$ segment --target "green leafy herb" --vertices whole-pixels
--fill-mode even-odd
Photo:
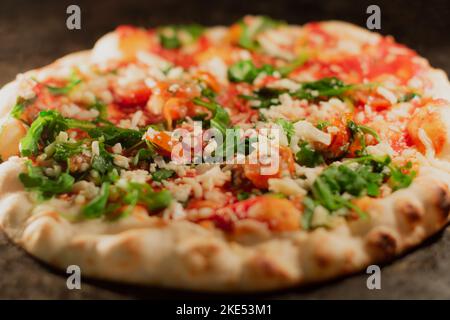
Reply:
[[[87,130],[89,134],[92,138],[97,138],[104,137],[104,143],[111,146],[117,143],[121,143],[122,146],[126,148],[130,147],[140,142],[142,138],[143,133],[137,130],[121,128],[111,125],[106,125],[92,128]]]
[[[11,111],[11,115],[15,118],[18,119],[20,118],[22,114],[25,109],[25,104],[23,103],[16,103]]]
[[[84,217],[89,219],[98,218],[104,215],[105,210],[107,206],[109,194],[110,185],[108,182],[104,182],[101,187],[100,194],[93,199],[82,209],[82,213]]]
[[[408,162],[404,167],[398,168],[391,166],[391,176],[389,180],[389,184],[393,190],[394,191],[404,188],[408,187],[412,182],[412,181],[416,175],[415,171],[411,170],[412,164],[411,162]]]
[[[54,141],[59,132],[64,131],[70,128],[78,128],[84,130],[90,130],[95,128],[95,124],[89,122],[66,118],[62,117],[59,113],[53,110],[41,111],[35,121],[31,125],[25,136],[21,141],[21,153],[24,157],[38,154],[40,143],[46,145]]]
[[[201,95],[206,98],[210,100],[211,100],[215,99],[216,95],[216,93],[210,87],[206,86],[205,86],[203,87],[202,88]]]
[[[408,102],[417,97],[421,97],[421,95],[417,93],[413,92],[411,92],[406,94],[398,100],[400,101],[398,102]]]
[[[55,195],[70,192],[74,183],[75,179],[70,174],[66,173],[61,173],[58,177],[54,178],[50,178],[44,175],[42,167],[33,166],[30,161],[27,164],[27,173],[20,173],[18,177],[27,190],[38,192],[38,193],[42,198],[47,199]]]
[[[147,149],[142,148],[138,150],[132,161],[133,165],[137,165],[139,162],[140,161],[149,161],[155,157],[156,156],[156,152],[152,149],[146,148]]]
[[[317,99],[321,97],[326,97],[341,96],[353,87],[350,85],[345,85],[342,81],[334,77],[329,78],[324,78],[317,81],[307,82],[302,83],[300,89],[291,94],[294,97],[301,99],[313,100]]]
[[[10,115],[11,113],[11,116],[17,119],[21,119],[20,118],[28,105],[31,104],[34,99],[31,99],[27,100],[20,97],[19,97],[16,102],[16,103],[12,109]]]
[[[251,101],[251,107],[255,109],[261,109],[268,108],[274,105],[278,105],[280,102],[278,96],[286,91],[264,87],[258,90],[254,91],[254,95],[240,95],[241,98],[247,100]]]
[[[218,129],[221,133],[225,135],[226,129],[230,123],[230,119],[229,115],[226,110],[215,101],[206,101],[199,98],[194,98],[193,101],[196,104],[205,107],[212,112],[212,117],[210,121],[211,127]]]
[[[99,142],[99,153],[98,155],[94,155],[92,161],[92,168],[101,174],[104,175],[106,174],[114,168],[113,161],[113,157],[110,153],[106,151],[104,144],[105,143]]]
[[[366,153],[366,143],[365,134],[369,134],[375,138],[377,142],[381,142],[381,141],[377,132],[373,129],[364,125],[360,125],[350,120],[347,124],[351,134],[350,144],[349,145],[354,141],[354,139],[358,138],[362,149],[357,151],[359,155],[365,155]]]
[[[175,25],[165,26],[158,29],[158,34],[160,42],[163,47],[167,49],[176,49],[193,42],[197,40],[202,34],[204,29],[202,26],[195,24],[189,25]]]
[[[71,157],[75,155],[80,154],[83,150],[82,142],[81,141],[79,142],[59,142],[54,145],[55,150],[53,154],[53,158],[57,161],[62,161],[60,162],[66,161]]]
[[[235,82],[243,82],[252,83],[257,76],[258,74],[258,70],[255,66],[251,60],[243,60],[237,62],[231,66],[230,67],[228,71],[228,77],[230,81]]]
[[[90,106],[89,109],[94,109],[98,111],[99,113],[99,115],[97,119],[98,121],[105,122],[105,120],[108,124],[110,122],[106,120],[108,116],[107,110],[107,106],[98,100],[96,100],[95,103]]]
[[[254,95],[240,95],[240,98],[251,101],[251,107],[256,109],[267,108],[280,103],[279,96],[284,93],[287,93],[293,97],[298,99],[315,100],[332,97],[334,96],[341,97],[346,91],[350,90],[353,86],[344,84],[343,82],[336,78],[324,78],[318,81],[301,83],[301,88],[293,92],[292,91],[276,89],[264,87],[258,90],[254,91]]]
[[[237,199],[238,201],[242,201],[247,199],[249,198],[251,194],[248,192],[242,191],[238,193],[237,194]]]
[[[323,121],[319,122],[316,126],[319,130],[322,130],[329,126],[331,124],[327,121]]]
[[[158,192],[154,192],[151,187],[147,184],[143,184],[130,182],[126,188],[127,193],[123,199],[124,203],[125,203],[133,207],[138,204],[141,204],[151,211],[157,211],[165,208],[169,206],[172,200],[172,196],[168,190],[162,190]]]
[[[380,186],[386,181],[390,184],[394,191],[399,189],[408,187],[411,183],[416,173],[411,170],[411,164],[408,164],[404,167],[398,168],[391,163],[390,157],[386,156],[376,156],[368,155],[362,157],[349,160],[339,165],[332,165],[323,171],[316,179],[313,184],[310,197],[313,202],[309,201],[308,205],[310,209],[312,204],[320,205],[332,212],[343,208],[347,208],[354,211],[364,218],[368,215],[358,207],[352,203],[346,194],[356,198],[365,195],[372,197],[377,197],[380,193]]]
[[[21,155],[26,156],[36,155],[39,150],[39,144],[41,139],[51,143],[55,138],[57,134],[61,131],[68,129],[68,125],[64,118],[56,111],[41,111],[37,119],[33,122],[24,138],[21,141]]]
[[[324,159],[322,155],[311,147],[307,142],[303,142],[300,146],[300,150],[296,153],[296,159],[298,163],[304,166],[309,167],[316,167],[316,166],[324,163]]]
[[[60,131],[64,131],[71,128],[75,128],[86,131],[92,138],[102,138],[105,144],[112,146],[117,143],[121,143],[126,148],[133,146],[140,142],[142,137],[142,132],[135,130],[116,127],[112,125],[98,126],[91,122],[67,118],[62,117],[58,112],[51,110],[49,111],[41,111],[36,120],[31,124],[30,128],[25,136],[21,141],[21,154],[24,156],[36,155],[39,150],[40,143],[46,145],[52,142],[56,137]]]
[[[282,128],[286,135],[289,143],[290,143],[292,137],[294,136],[295,132],[294,126],[292,122],[286,120],[281,118],[280,118],[276,120],[275,123],[282,127]]]
[[[228,70],[228,77],[230,81],[235,82],[243,82],[252,83],[260,73],[272,74],[276,70],[270,65],[266,64],[259,68],[256,67],[251,60],[241,60],[232,65]]]
[[[45,85],[51,94],[56,95],[63,95],[67,94],[75,87],[83,81],[73,72],[68,82],[65,86],[61,87],[57,87],[49,85]]]
[[[162,182],[160,181],[166,180],[171,177],[175,174],[175,171],[167,169],[160,169],[152,173],[152,177],[153,181]]]
[[[251,145],[255,142],[257,142],[257,137],[246,137],[242,136],[239,128],[233,128],[233,130],[227,130],[222,144],[217,147],[214,152],[214,157],[224,159],[228,159],[237,153],[244,155],[249,155],[255,148]]]

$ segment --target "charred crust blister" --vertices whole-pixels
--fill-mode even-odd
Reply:
[[[378,258],[385,259],[393,256],[396,254],[398,246],[398,242],[396,237],[393,231],[386,229],[382,229],[378,228],[380,229],[375,229],[370,232],[367,236],[367,244],[371,252]]]
[[[437,193],[436,202],[438,208],[440,213],[441,213],[443,219],[445,220],[447,219],[450,212],[450,193],[447,187],[445,186],[440,186]]]

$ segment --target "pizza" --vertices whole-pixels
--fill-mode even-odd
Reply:
[[[292,25],[263,16],[247,16],[228,27],[205,27],[198,25],[171,25],[148,29],[123,25],[99,39],[93,49],[68,55],[45,67],[20,74],[0,91],[1,142],[0,189],[0,225],[12,241],[42,261],[63,269],[77,264],[84,276],[135,284],[210,291],[261,291],[314,283],[357,272],[370,265],[388,261],[423,242],[447,225],[450,206],[450,86],[445,72],[431,67],[427,60],[389,36],[382,36],[345,22],[329,21]],[[265,129],[275,133],[265,140],[277,142],[269,147],[273,159],[254,142]],[[208,162],[189,150],[205,151],[222,161]],[[256,155],[259,160],[278,159],[270,172],[263,172],[272,161],[251,161]],[[223,139],[204,139],[209,129]],[[182,131],[186,141],[173,134]]]

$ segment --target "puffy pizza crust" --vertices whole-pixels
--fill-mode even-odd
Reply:
[[[241,242],[237,239],[229,239],[219,231],[213,231],[186,221],[165,221],[155,217],[136,218],[132,216],[113,222],[101,220],[71,222],[58,214],[58,201],[35,205],[17,177],[24,169],[24,159],[13,157],[0,165],[0,225],[10,238],[32,255],[52,265],[64,269],[73,264],[80,266],[83,274],[98,278],[132,283],[198,290],[221,291],[261,291],[321,281],[360,270],[368,265],[388,260],[419,244],[447,225],[450,208],[450,171],[426,165],[420,168],[419,174],[410,187],[398,191],[383,199],[362,199],[360,204],[369,214],[371,219],[363,219],[343,224],[332,230],[320,228],[310,232],[300,231],[277,234],[267,238],[256,238],[251,241]],[[56,72],[79,63],[102,57],[97,45],[93,53],[88,51],[70,55],[44,68],[29,72],[36,76]],[[17,80],[0,89],[0,114],[4,121],[14,104],[17,94]],[[449,98],[450,86],[444,72],[432,69],[430,73],[435,97]],[[367,31],[345,23],[345,32],[364,35]],[[104,42],[103,47],[114,45],[115,34],[109,34]]]

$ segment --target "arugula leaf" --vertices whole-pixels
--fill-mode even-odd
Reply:
[[[195,41],[203,34],[204,28],[197,24],[191,24],[189,25],[172,25],[166,26],[159,28],[157,32],[159,37],[160,42],[163,47],[167,49],[176,49],[191,43]]]
[[[287,120],[280,118],[278,119],[276,119],[275,123],[282,127],[282,128],[286,135],[289,143],[290,143],[292,136],[294,136],[295,132],[294,126],[293,123]]]
[[[152,173],[152,177],[153,181],[161,182],[162,180],[166,180],[171,177],[175,174],[175,171],[167,169],[159,169],[159,170]]]
[[[342,81],[334,77],[329,78],[324,78],[317,81],[307,82],[302,83],[300,89],[290,95],[299,99],[314,100],[320,97],[326,97],[341,96],[353,87],[352,85],[345,85]]]
[[[149,211],[159,211],[169,206],[172,200],[172,196],[168,190],[163,190],[156,192],[154,192],[150,185],[132,182],[130,182],[124,187],[119,187],[115,185],[111,186],[109,182],[103,182],[99,195],[83,208],[82,212],[84,217],[89,219],[98,218],[107,215],[111,218],[123,217],[131,213],[136,206],[139,205],[145,206]],[[114,202],[107,203],[109,196],[114,187]],[[117,216],[118,210],[126,204],[127,208]]]
[[[351,119],[347,124],[351,134],[350,142],[349,147],[356,137],[357,138],[358,138],[361,146],[361,150],[358,150],[359,155],[365,155],[366,153],[366,143],[365,136],[363,135],[367,134],[371,135],[378,141],[376,142],[381,142],[381,138],[380,140],[378,133],[373,129],[367,126],[363,125],[359,125],[354,122]]]
[[[92,138],[99,138],[103,137],[105,144],[112,145],[120,143],[127,148],[137,144],[141,141],[142,133],[137,130],[120,128],[112,125],[98,126],[91,122],[62,117],[57,111],[51,110],[47,111],[41,111],[37,118],[31,125],[25,136],[21,141],[21,154],[24,156],[36,155],[39,150],[39,144],[42,142],[47,144],[52,142],[60,131],[64,131],[71,128],[75,128],[86,131]]]
[[[264,73],[269,75],[277,71],[284,77],[302,65],[307,61],[308,57],[307,53],[302,53],[299,57],[282,67],[275,69],[272,65],[266,64],[259,68],[255,66],[252,60],[242,60],[237,62],[230,66],[228,70],[228,77],[230,81],[235,82],[243,82],[252,83],[257,78],[259,74]]]
[[[283,90],[265,87],[262,88],[253,92],[254,95],[240,95],[239,97],[246,100],[255,101],[254,103],[251,103],[251,107],[256,109],[267,108],[280,103],[279,96],[284,93],[287,93],[293,97],[298,99],[315,100],[322,98],[327,98],[335,96],[340,97],[347,91],[354,87],[351,85],[345,85],[343,82],[336,78],[324,78],[317,81],[301,83],[301,88],[293,92],[287,90]]]
[[[68,82],[65,86],[61,87],[57,87],[49,85],[46,85],[47,88],[52,95],[63,95],[67,94],[75,87],[83,81],[77,76],[75,72],[73,72]]]
[[[55,150],[53,155],[53,159],[57,161],[66,161],[71,157],[75,155],[80,154],[83,150],[82,141],[78,142],[59,142],[54,145]]]
[[[99,112],[99,116],[97,117],[97,121],[100,121],[109,123],[111,122],[107,121],[108,114],[107,110],[107,106],[103,103],[96,99],[94,104],[90,105],[89,108],[90,109],[95,109]]]
[[[117,143],[121,143],[122,146],[126,148],[130,147],[140,142],[142,138],[143,133],[137,130],[121,128],[111,125],[106,125],[92,128],[87,130],[89,134],[92,138],[97,138],[104,137],[104,143],[111,146]]]
[[[421,95],[417,93],[413,92],[409,92],[411,93],[406,93],[404,96],[399,99],[399,102],[408,102],[417,97],[421,97]]]
[[[304,166],[312,168],[324,163],[324,159],[322,155],[311,147],[308,142],[303,142],[300,146],[299,145],[300,149],[296,154],[296,159],[298,163]]]
[[[235,82],[244,82],[251,83],[262,73],[271,74],[276,70],[270,65],[266,64],[259,68],[256,67],[251,60],[241,60],[232,65],[228,70],[228,77],[230,81]]]
[[[207,86],[203,87],[202,86],[201,95],[204,97],[210,100],[212,100],[216,98],[216,92],[209,87]]]
[[[228,77],[230,81],[235,82],[243,82],[252,83],[258,75],[259,71],[258,70],[251,60],[241,60],[232,65],[228,70]]]
[[[54,111],[41,111],[38,117],[31,125],[24,138],[23,137],[20,144],[21,152],[22,156],[27,156],[36,155],[39,150],[39,143],[43,137],[48,142],[53,141],[58,133],[67,129],[68,125],[64,119],[58,112]]]
[[[148,161],[152,159],[156,156],[156,152],[152,149],[148,149],[140,148],[134,157],[132,163],[134,164],[132,165],[136,165],[140,162],[138,161]]]
[[[248,199],[250,197],[251,193],[244,191],[242,191],[236,194],[238,195],[236,196],[238,201],[242,201]]]
[[[343,208],[347,208],[353,210],[363,218],[368,215],[347,198],[342,195],[347,194],[355,197],[359,197],[365,195],[372,197],[377,197],[380,193],[380,186],[386,181],[390,184],[394,191],[399,189],[408,187],[411,183],[416,173],[410,170],[412,165],[409,163],[404,167],[398,168],[392,164],[389,156],[377,156],[367,155],[362,157],[349,160],[339,165],[332,165],[324,170],[322,172],[313,183],[310,196],[316,205],[321,205],[332,212]],[[356,162],[358,165],[351,165]]]
[[[359,133],[372,135],[377,141],[377,142],[381,142],[381,140],[377,132],[373,129],[367,126],[354,123],[352,120],[350,120],[347,125],[353,134],[357,134]]]
[[[59,132],[72,128],[76,128],[87,131],[94,129],[96,125],[90,122],[67,118],[62,117],[61,114],[53,110],[49,110],[45,111],[41,111],[38,116],[31,125],[25,136],[20,142],[22,156],[27,156],[36,155],[38,152],[40,143],[46,145],[54,141]]]
[[[240,95],[239,97],[246,100],[252,101],[251,106],[254,109],[261,109],[268,108],[274,105],[278,105],[280,102],[278,96],[286,91],[264,87],[260,89],[253,92],[254,96],[246,95]]]
[[[228,112],[221,106],[217,102],[213,101],[205,101],[199,98],[194,98],[193,101],[196,104],[205,107],[212,112],[212,117],[210,121],[211,127],[218,129],[224,136],[226,133],[226,129],[230,123],[230,118]]]
[[[19,119],[21,116],[25,109],[25,104],[23,103],[19,103],[19,102],[15,104],[11,111],[11,116],[17,119]]]
[[[404,167],[398,168],[391,166],[390,168],[391,172],[391,176],[388,182],[391,187],[394,191],[404,188],[408,187],[412,182],[412,181],[416,175],[415,171],[411,170],[412,166],[412,162],[408,162]]]
[[[28,105],[31,104],[34,99],[24,99],[20,97],[18,99],[17,97],[16,103],[12,109],[10,113],[12,117],[17,118],[15,119],[20,119],[20,118]]]
[[[18,177],[27,190],[36,191],[42,198],[46,199],[50,198],[55,195],[70,192],[72,189],[75,179],[70,174],[66,173],[62,173],[56,178],[50,178],[44,175],[42,167],[33,166],[30,161],[27,164],[27,173],[20,173]]]
[[[157,211],[165,208],[169,206],[172,200],[172,196],[168,190],[163,190],[156,192],[153,191],[151,187],[147,184],[142,184],[138,183],[130,182],[127,187],[126,191],[127,193],[123,199],[124,203],[125,203],[133,207],[138,204],[141,204],[151,211]]]
[[[110,185],[108,182],[104,182],[101,187],[100,194],[93,199],[82,209],[82,213],[85,218],[91,219],[98,218],[104,215],[105,210],[107,205],[109,194]]]
[[[99,142],[99,155],[95,155],[92,160],[92,169],[97,170],[100,174],[104,175],[114,168],[113,161],[113,157],[110,153],[106,151],[104,144],[105,143]]]
[[[315,126],[319,129],[322,130],[329,126],[331,124],[327,121],[321,121]]]
[[[225,159],[228,159],[237,153],[239,154],[248,155],[254,150],[252,143],[257,142],[257,137],[242,137],[241,132],[239,128],[234,128],[231,130],[227,130],[222,144],[217,147],[214,152],[214,157]]]

